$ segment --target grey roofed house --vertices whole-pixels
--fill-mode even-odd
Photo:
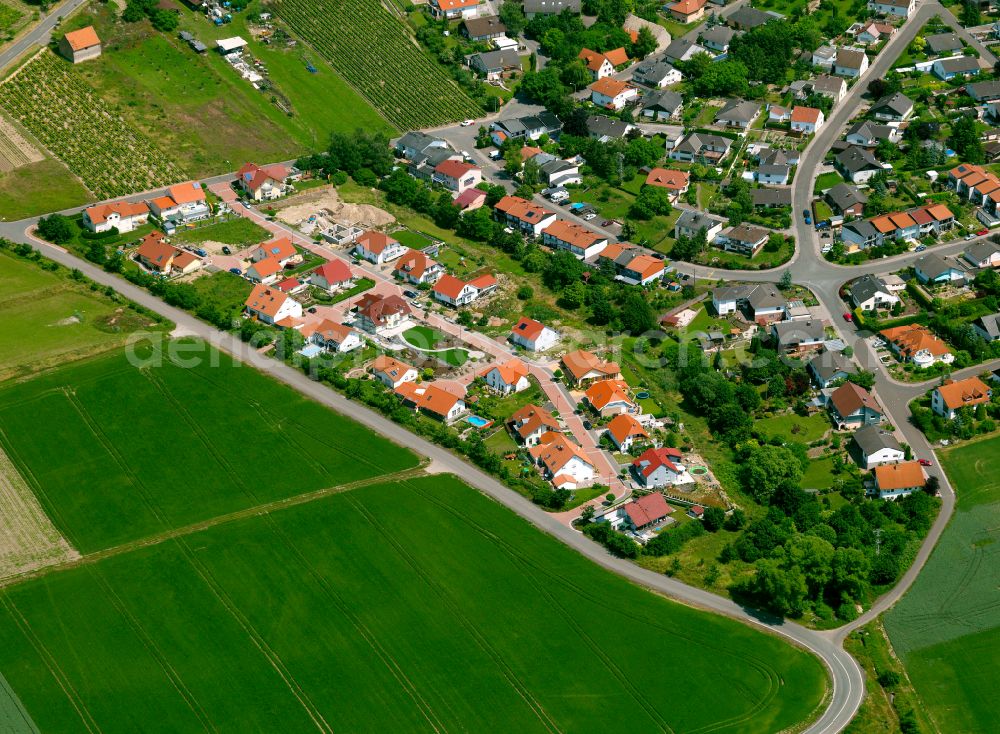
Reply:
[[[966,85],[966,91],[970,97],[977,101],[993,101],[1000,100],[1000,81],[987,81],[971,83]]]
[[[396,143],[395,148],[397,151],[408,157],[426,151],[430,148],[442,148],[451,149],[449,144],[444,140],[427,134],[419,130],[405,133]]]
[[[496,72],[500,72],[511,69],[520,68],[521,63],[520,58],[514,49],[505,49],[473,54],[469,57],[469,65],[474,68],[484,73]]]
[[[683,209],[678,219],[675,224],[675,230],[691,231],[695,232],[701,229],[710,230],[725,224],[726,220],[724,218],[712,215],[708,213],[691,209]]]
[[[708,29],[701,34],[701,41],[707,46],[720,51],[725,51],[736,34],[734,30],[725,26],[719,25]]]
[[[465,35],[474,40],[492,38],[506,34],[507,29],[504,23],[496,16],[485,16],[483,17],[463,19],[463,28]]]
[[[963,56],[952,58],[936,61],[942,71],[948,74],[961,74],[978,73],[981,68],[978,59],[970,56]]]
[[[795,150],[774,149],[769,147],[759,150],[758,155],[758,164],[763,165],[784,165],[789,166],[798,165],[800,156],[799,152]]]
[[[888,449],[895,451],[902,451],[902,448],[893,434],[883,430],[877,425],[867,425],[854,432],[852,439],[854,444],[860,449],[864,457],[870,456],[881,450]]]
[[[874,169],[882,169],[881,164],[869,150],[856,146],[851,146],[836,156],[836,160],[839,166],[853,175],[857,172]]]
[[[721,136],[704,133],[692,133],[681,140],[672,151],[677,152],[689,153],[693,155],[698,155],[704,147],[723,148],[727,153],[733,144],[733,140]]]
[[[835,65],[839,67],[857,70],[861,68],[865,55],[864,51],[856,49],[838,48],[836,56]]]
[[[586,125],[591,138],[595,138],[600,140],[623,139],[634,127],[634,126],[619,119],[596,115],[588,117]]]
[[[851,285],[851,298],[856,305],[860,305],[879,293],[891,294],[888,287],[878,276],[871,274],[867,274],[854,281]]]
[[[842,94],[846,86],[846,82],[842,78],[833,76],[826,74],[821,74],[812,81],[812,87],[814,92],[828,96],[838,96]]]
[[[982,316],[974,320],[972,324],[974,329],[990,342],[1000,339],[1000,313],[995,313]]]
[[[802,321],[788,321],[776,322],[771,325],[779,347],[795,346],[803,344],[809,345],[820,344],[825,338],[825,329],[822,322],[814,319]]]
[[[847,210],[859,203],[863,205],[868,202],[867,196],[854,186],[846,183],[838,183],[826,192],[826,196],[829,201],[842,212]]]
[[[755,311],[785,307],[786,300],[774,286],[765,283],[748,286],[743,286],[746,290],[744,297],[751,308]]]
[[[813,374],[815,382],[821,387],[828,387],[830,382],[846,377],[856,371],[852,363],[839,352],[833,351],[825,351],[812,359],[808,364],[809,371]]]
[[[889,125],[880,124],[867,120],[863,120],[855,123],[849,128],[846,134],[847,137],[857,136],[867,141],[875,141],[875,143],[885,140],[892,142],[899,141],[899,132],[897,128]]]
[[[683,98],[681,94],[670,90],[659,90],[648,94],[643,97],[641,107],[643,111],[648,110],[652,110],[672,116],[679,112],[683,103]]]
[[[759,176],[768,177],[787,177],[790,173],[790,166],[783,164],[762,164],[758,166],[758,172]]]
[[[984,239],[973,243],[966,248],[964,252],[965,260],[976,266],[983,262],[991,260],[994,255],[1000,252],[1000,244]]]
[[[890,116],[894,118],[902,119],[912,114],[914,106],[914,102],[900,92],[882,97],[868,110],[873,114]]]
[[[791,190],[787,188],[757,188],[751,190],[751,198],[755,207],[774,207],[791,206]]]
[[[715,122],[725,121],[729,121],[748,124],[754,120],[759,114],[761,109],[760,103],[739,99],[729,99],[715,116]]]
[[[664,51],[663,56],[668,62],[675,62],[688,60],[699,53],[707,53],[703,47],[695,43],[682,39],[676,39],[670,43]]]
[[[853,231],[863,240],[867,241],[878,236],[879,230],[868,220],[859,220],[850,222],[844,225],[844,229]]]
[[[677,70],[667,61],[662,60],[660,61],[645,61],[636,66],[632,74],[632,80],[636,82],[650,86],[658,86],[662,84],[666,78]]]
[[[949,265],[942,257],[934,253],[927,253],[913,263],[914,267],[917,268],[930,279],[934,280],[954,269],[953,265]]]
[[[578,14],[581,10],[582,0],[524,0],[523,7],[524,13],[529,17],[536,14],[557,14],[567,9]]]
[[[748,30],[765,24],[780,17],[778,15],[765,12],[749,7],[742,7],[729,15],[726,20],[727,24],[736,29]]]
[[[925,37],[927,47],[935,54],[940,54],[957,50],[961,50],[964,46],[958,35],[952,32],[933,34]]]

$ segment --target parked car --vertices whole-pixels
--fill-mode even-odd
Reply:
[[[473,125],[474,124],[474,120],[470,119],[466,119],[460,123],[460,126],[464,127],[468,127]]]
[[[235,267],[229,269],[229,272],[238,275],[242,276],[242,272],[239,268]]]
[[[231,249],[227,246],[222,246],[221,250],[224,255],[231,255],[232,253]]]
[[[413,299],[418,297],[418,293],[416,291],[410,290],[405,290],[404,289],[403,294],[405,297]]]
[[[977,237],[978,236],[984,236],[990,233],[988,229],[982,229],[976,232]]]
[[[315,314],[316,312],[316,307],[311,307],[307,309],[307,312],[311,314]]]
[[[250,203],[246,201],[242,201],[242,199],[240,202],[244,208],[250,209],[251,207]]]
[[[615,223],[611,220],[606,220],[601,223],[601,226],[606,227],[613,225]]]
[[[853,320],[853,316],[850,312],[845,312],[843,315],[844,320],[848,322],[852,322]]]
[[[583,426],[586,430],[590,430],[592,429],[592,425],[590,421],[588,420],[584,420],[583,422]]]
[[[926,250],[926,246],[922,245],[919,245],[919,246],[915,248],[915,252],[922,252]]]
[[[812,223],[811,214],[809,210],[807,209],[806,208],[803,212],[804,220],[807,225]]]
[[[589,221],[595,219],[598,215],[594,212],[589,212],[586,214],[582,216],[585,221]]]
[[[966,240],[970,240],[974,238],[975,236],[976,235],[972,233],[968,233],[965,237],[964,239]]]
[[[918,459],[918,463],[922,466],[931,466],[933,465],[931,461],[930,460],[921,458],[922,459]]]
[[[208,253],[203,249],[197,248],[193,251],[200,257],[207,257]]]

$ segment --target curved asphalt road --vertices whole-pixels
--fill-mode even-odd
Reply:
[[[841,645],[848,634],[890,608],[908,589],[925,563],[954,510],[955,494],[945,475],[935,466],[929,470],[941,479],[942,510],[910,568],[895,587],[877,600],[869,611],[850,624],[831,631],[819,632],[779,619],[608,555],[603,549],[486,474],[447,451],[411,433],[377,413],[351,401],[280,362],[257,353],[242,342],[166,304],[145,291],[58,248],[26,237],[25,230],[34,220],[0,224],[0,234],[12,240],[31,243],[51,259],[84,272],[90,278],[174,321],[179,327],[271,375],[316,400],[432,460],[435,466],[458,476],[594,562],[649,589],[691,605],[751,623],[781,635],[816,654],[828,668],[833,691],[825,712],[804,731],[810,734],[833,734],[845,729],[865,697],[864,672]],[[812,289],[842,338],[854,346],[856,359],[881,377],[875,390],[893,425],[901,431],[917,456],[931,456],[934,451],[923,435],[908,422],[908,403],[936,382],[902,383],[891,378],[863,337],[837,318],[844,308],[838,292],[844,282],[865,273],[885,272],[904,267],[920,256],[909,253],[853,267],[836,265],[823,260],[815,231],[795,215],[796,254],[787,265],[768,271],[731,271],[677,263],[678,270],[704,278],[775,282],[785,270],[790,270],[794,281]],[[884,76],[900,52],[910,43],[926,20],[935,15],[964,33],[953,16],[937,2],[925,2],[896,34],[871,65],[863,79],[856,83],[803,153],[792,192],[794,214],[810,206],[815,175],[826,153],[856,110],[868,80]],[[70,0],[0,56],[1,67],[35,43],[44,42],[58,15],[65,15],[85,0]],[[937,254],[955,255],[969,243],[960,240],[933,248]],[[956,374],[974,374],[987,368],[981,365]],[[231,173],[211,180],[229,180]]]

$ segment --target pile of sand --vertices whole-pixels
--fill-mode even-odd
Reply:
[[[276,214],[277,219],[295,227],[312,216],[320,216],[329,220],[358,226],[364,229],[375,229],[387,227],[396,221],[392,215],[382,209],[369,205],[344,203],[340,198],[336,190],[332,188],[325,188],[315,192],[307,192],[289,199],[286,205],[279,209]]]

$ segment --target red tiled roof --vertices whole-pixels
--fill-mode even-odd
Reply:
[[[877,487],[883,491],[888,491],[926,486],[926,478],[922,468],[916,460],[897,464],[877,466],[874,471]]]
[[[658,492],[655,492],[628,503],[623,508],[633,525],[638,529],[656,523],[671,514],[672,510],[666,501],[663,495]]]
[[[940,394],[945,405],[951,410],[956,410],[964,406],[976,405],[989,402],[991,394],[990,388],[978,377],[973,376],[959,381],[949,381],[935,389]]]
[[[289,298],[286,294],[272,287],[260,284],[255,287],[246,301],[245,306],[249,309],[267,315],[273,319],[284,304]]]
[[[93,26],[89,26],[75,31],[66,32],[65,39],[73,51],[79,51],[101,44],[100,40]]]
[[[352,273],[347,263],[340,259],[334,259],[324,263],[312,272],[322,277],[329,283],[339,283],[349,281],[352,277]]]
[[[607,430],[614,438],[619,445],[632,436],[638,436],[647,438],[650,436],[636,418],[628,414],[618,414],[607,424]]]
[[[684,190],[689,184],[689,174],[684,171],[657,167],[652,169],[645,180],[645,184],[655,186],[661,187],[677,191]]]
[[[648,449],[638,456],[632,463],[645,477],[648,477],[656,471],[659,467],[663,466],[675,474],[679,474],[681,470],[673,461],[680,458],[681,452],[676,449],[667,447]]]
[[[86,213],[91,222],[95,224],[100,224],[104,222],[113,214],[117,214],[122,218],[126,218],[140,215],[148,212],[148,205],[143,202],[114,201],[113,202],[95,205],[87,208]]]
[[[449,159],[437,165],[434,170],[440,174],[451,178],[458,179],[465,175],[472,170],[478,170],[478,166],[460,161]]]

